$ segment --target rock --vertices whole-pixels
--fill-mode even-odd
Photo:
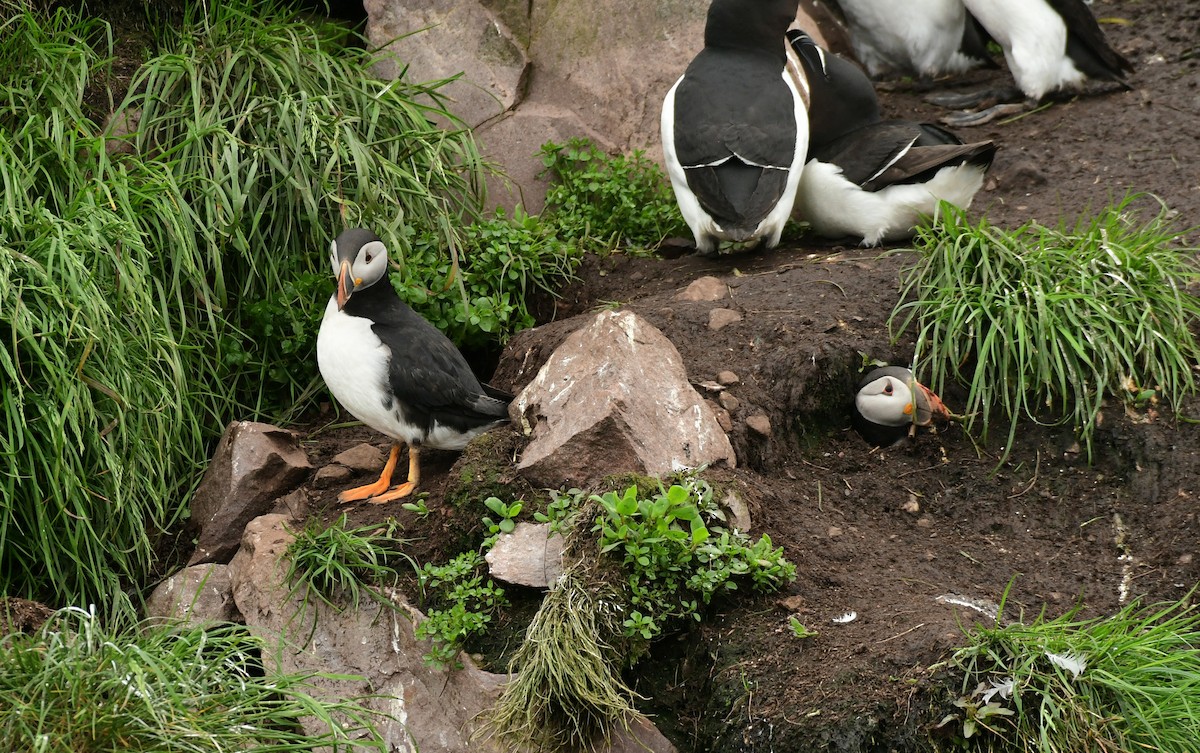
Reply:
[[[506,166],[503,174],[487,175],[488,207],[524,207],[531,213],[540,213],[544,207],[546,194],[551,178],[544,174],[544,165],[538,155],[542,145],[548,142],[564,143],[573,138],[586,137],[606,151],[619,151],[604,135],[589,128],[573,109],[555,104],[527,102],[520,107],[486,123],[474,132],[483,158]]]
[[[191,503],[191,521],[200,528],[197,546],[188,564],[193,565],[209,562],[226,562],[237,550],[245,524],[271,509],[273,501],[297,487],[311,473],[311,466],[295,434],[268,424],[242,421],[229,424]]]
[[[718,399],[720,406],[730,412],[736,411],[740,406],[740,400],[731,394],[726,392],[721,394]]]
[[[514,35],[504,20],[490,9],[488,3],[465,0],[364,0],[363,5],[368,17],[367,36],[373,45],[384,48],[396,57],[377,63],[377,75],[391,79],[400,75],[400,64],[406,67],[405,79],[411,82],[425,82],[445,79],[461,74],[461,78],[440,88],[439,93],[450,98],[450,110],[469,126],[476,127],[515,106],[522,99],[530,66],[525,43]]]
[[[722,430],[727,433],[733,431],[733,424],[731,414],[726,410],[718,406],[715,412],[718,423]]]
[[[137,151],[133,141],[140,124],[141,114],[141,108],[127,108],[116,114],[110,114],[105,130],[105,151],[111,156],[122,154],[133,154]]]
[[[719,504],[726,510],[726,521],[729,527],[745,532],[751,531],[752,521],[748,505],[736,491],[730,489]]]
[[[675,300],[693,302],[711,302],[721,300],[729,296],[728,284],[713,276],[703,276],[690,283],[686,288],[675,295]]]
[[[559,534],[550,535],[550,525],[519,522],[511,534],[502,534],[485,556],[492,578],[508,583],[538,588],[548,588],[562,574],[563,540]]]
[[[722,329],[727,326],[742,321],[743,318],[741,313],[730,309],[718,308],[710,311],[709,316],[709,328],[715,331]]]
[[[741,381],[738,375],[732,371],[726,370],[717,373],[716,381],[723,386],[730,386],[738,384]]]
[[[769,418],[764,414],[759,413],[751,416],[746,419],[747,426],[753,431],[765,437],[770,437],[771,433],[771,426]]]
[[[291,521],[286,515],[265,515],[247,525],[241,548],[229,565],[234,599],[250,630],[265,642],[262,656],[271,671],[312,673],[310,691],[315,697],[340,700],[357,699],[358,704],[382,713],[374,719],[388,751],[436,750],[442,753],[500,753],[503,749],[492,741],[470,739],[480,716],[497,698],[507,676],[483,671],[465,654],[458,655],[463,668],[443,671],[426,665],[422,657],[429,650],[426,643],[415,640],[414,627],[426,618],[397,591],[386,592],[395,609],[364,598],[357,609],[336,610],[312,598],[305,605],[303,592],[290,593],[292,587],[283,580],[288,565],[281,557],[293,538],[287,527]],[[597,751],[675,751],[652,724],[642,718],[634,722],[632,735],[615,731],[608,745],[598,745]],[[305,718],[301,723],[308,732],[319,732],[325,728],[316,718]]]
[[[610,473],[633,472],[655,475],[721,462],[734,466],[736,462],[732,447],[709,407],[689,383],[678,352],[662,333],[632,312],[603,311],[563,341],[509,409],[515,423],[529,429],[530,440],[517,463],[518,470],[536,485],[558,488],[565,485],[582,487]]]
[[[378,474],[382,469],[386,460],[386,454],[377,447],[372,444],[364,442],[354,446],[338,454],[333,458],[332,462],[352,470],[365,472],[369,471]]]
[[[146,603],[146,616],[152,618],[178,619],[189,623],[224,622],[240,621],[240,617],[234,604],[228,565],[208,563],[184,568],[161,582],[152,592]]]
[[[330,488],[345,482],[353,475],[350,469],[342,465],[332,463],[318,469],[315,474],[312,484],[313,488],[322,489]]]

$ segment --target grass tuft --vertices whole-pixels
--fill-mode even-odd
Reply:
[[[398,575],[396,565],[403,561],[416,572],[416,564],[410,556],[401,551],[406,541],[394,537],[399,527],[393,519],[383,524],[371,524],[355,528],[347,528],[347,514],[342,514],[336,521],[326,526],[316,517],[312,518],[287,547],[285,553],[289,566],[284,581],[293,583],[293,591],[303,588],[305,602],[313,595],[326,605],[339,611],[346,606],[356,611],[364,594],[385,605],[394,606],[391,600],[377,594],[375,587],[395,585]]]
[[[985,220],[970,225],[963,211],[944,204],[936,224],[920,231],[915,244],[922,258],[904,277],[901,300],[890,320],[896,337],[915,329],[918,370],[929,372],[929,385],[940,392],[952,379],[968,385],[966,413],[981,420],[985,436],[997,411],[1009,422],[1008,449],[1020,417],[1073,425],[1089,452],[1106,396],[1134,405],[1162,402],[1174,407],[1195,390],[1194,366],[1200,358],[1200,348],[1191,330],[1200,315],[1200,299],[1187,291],[1200,277],[1194,250],[1176,247],[1183,232],[1172,230],[1163,211],[1145,223],[1138,220],[1134,195],[1071,227],[1047,228],[1032,221],[1011,232],[995,228]]]
[[[1032,623],[974,629],[969,635],[970,644],[957,651],[950,662],[965,674],[957,709],[942,720],[941,728],[964,740],[971,737],[975,750],[1018,750],[1033,753],[1078,753],[1086,751],[1157,751],[1161,753],[1192,753],[1200,737],[1200,615],[1187,599],[1177,603],[1146,606],[1134,603],[1109,617],[1081,621],[1075,610],[1052,621],[1041,615]]]
[[[481,737],[494,738],[519,750],[528,747],[541,751],[561,751],[591,748],[618,727],[628,729],[635,712],[632,702],[635,695],[622,681],[617,669],[622,661],[599,636],[619,634],[613,599],[593,591],[579,564],[567,569],[547,594],[542,605],[527,630],[525,640],[510,660],[510,670],[515,675],[489,713],[479,732]]]
[[[211,627],[147,625],[125,630],[106,629],[93,612],[69,607],[58,612],[33,635],[14,633],[0,640],[0,737],[12,753],[117,753],[147,751],[158,753],[215,753],[238,750],[311,751],[327,745],[327,750],[388,749],[373,726],[372,713],[350,701],[327,701],[310,695],[312,674],[263,674],[260,642],[239,625]]]
[[[338,228],[359,222],[376,228],[403,254],[408,232],[428,233],[453,271],[461,220],[479,211],[481,166],[472,138],[443,107],[437,83],[383,82],[370,77],[371,53],[341,44],[344,33],[306,22],[281,4],[228,0],[194,4],[179,34],[162,33],[110,121],[137,125],[125,136],[91,121],[83,101],[102,101],[113,47],[109,26],[62,6],[49,12],[30,3],[0,0],[0,461],[0,592],[60,604],[105,603],[148,582],[155,538],[185,516],[188,491],[220,430],[236,417],[283,417],[316,395],[315,336],[330,286],[326,248]],[[459,297],[449,273],[441,292]],[[125,151],[108,151],[115,141],[127,141]]]

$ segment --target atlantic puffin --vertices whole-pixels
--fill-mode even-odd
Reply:
[[[987,35],[960,0],[911,0],[907,2],[892,0],[835,0],[845,18],[855,55],[871,76],[878,77],[887,74],[914,74],[927,78],[960,73],[980,66],[997,67],[987,48]]]
[[[1132,89],[1125,77],[1134,70],[1131,63],[1111,47],[1092,12],[1082,0],[963,0],[967,9],[1002,48],[1012,77],[1026,100],[1022,103],[1005,102],[979,112],[944,118],[944,122],[957,125],[973,125],[988,122],[998,115],[1027,109],[1054,92],[1080,90],[1089,79],[1114,83],[1126,90]],[[978,104],[979,94],[966,99],[950,96],[930,100],[947,106],[969,106]],[[1013,99],[1021,95],[992,92],[985,93],[988,98]]]
[[[833,239],[852,237],[866,247],[911,237],[916,226],[935,213],[941,200],[966,209],[982,185],[997,148],[990,140],[966,145],[950,132],[936,125],[899,120],[883,120],[871,80],[855,64],[821,48],[804,31],[793,29],[786,33],[809,90],[810,148],[793,207],[793,218],[808,223],[816,234]]]
[[[420,450],[423,446],[449,450],[462,450],[472,438],[508,422],[508,407],[512,396],[483,384],[475,377],[462,354],[449,339],[402,301],[388,280],[387,247],[370,229],[346,229],[330,245],[330,261],[338,284],[326,307],[317,340],[318,367],[331,393],[348,412],[364,424],[394,440],[386,464],[377,482],[340,492],[338,499],[343,503],[366,499],[375,505],[410,495],[420,482]],[[402,444],[408,446],[408,480],[393,487],[391,481]]]
[[[873,370],[862,379],[855,397],[852,419],[855,429],[872,445],[882,447],[890,446],[914,434],[917,428],[932,426],[934,419],[949,419],[953,417],[937,395],[916,380],[909,368],[894,366],[885,366]]]
[[[703,255],[717,254],[722,241],[747,247],[776,247],[792,207],[808,145],[808,123],[803,95],[788,72],[785,32],[796,16],[799,0],[713,0],[707,13],[703,47],[665,96],[661,114],[661,135],[666,166],[680,211],[694,236],[697,251]]]

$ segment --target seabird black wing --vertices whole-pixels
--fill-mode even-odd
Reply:
[[[783,194],[796,147],[795,104],[776,57],[706,48],[692,61],[674,93],[674,151],[687,176],[688,184],[703,208],[719,220],[742,226],[753,226],[765,218]]]
[[[1131,88],[1124,80],[1124,74],[1133,72],[1134,68],[1130,62],[1112,48],[1090,9],[1080,0],[1047,0],[1048,4],[1062,17],[1068,30],[1067,53],[1081,72],[1094,79],[1112,81]]]

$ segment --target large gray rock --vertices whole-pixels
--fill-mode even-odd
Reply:
[[[524,42],[516,38],[501,15],[474,0],[364,0],[363,6],[368,15],[367,35],[373,46],[384,47],[396,57],[380,62],[378,74],[386,78],[397,78],[401,66],[407,66],[407,79],[416,82],[440,80],[463,74],[439,91],[451,98],[450,110],[473,128],[515,106],[521,97],[530,64]]]
[[[451,753],[500,753],[503,749],[490,741],[470,739],[480,714],[492,706],[507,678],[477,668],[468,656],[460,654],[461,669],[447,671],[431,668],[421,659],[429,647],[414,637],[414,626],[426,618],[397,592],[387,594],[397,607],[391,610],[365,598],[358,609],[333,610],[311,598],[305,606],[302,591],[291,593],[291,585],[283,581],[288,565],[282,557],[292,539],[290,517],[273,513],[256,519],[246,527],[242,547],[229,565],[234,599],[250,630],[267,642],[262,658],[278,671],[328,673],[312,677],[312,693],[322,698],[357,699],[361,705],[387,715],[392,721],[380,717],[377,721],[388,750]],[[634,727],[635,741],[627,734],[615,734],[609,747],[600,746],[599,751],[675,751],[652,724],[642,718]],[[313,718],[303,723],[310,732],[321,731],[322,725]]]
[[[188,565],[210,562],[227,562],[237,550],[245,525],[251,520],[269,511],[276,499],[289,493],[307,478],[312,469],[295,433],[264,423],[241,421],[228,425],[191,503],[191,519],[200,529],[197,545]]]
[[[735,454],[715,415],[689,382],[677,350],[661,332],[632,312],[604,311],[567,338],[542,367],[535,379],[516,397],[509,410],[513,418],[531,437],[518,462],[518,468],[533,484],[555,488],[574,485],[583,488],[607,474],[632,472],[658,475],[720,462],[736,466]]]
[[[161,618],[196,623],[239,621],[240,617],[234,604],[228,565],[209,563],[187,567],[164,580],[155,588],[146,602],[146,616],[152,618]]]

